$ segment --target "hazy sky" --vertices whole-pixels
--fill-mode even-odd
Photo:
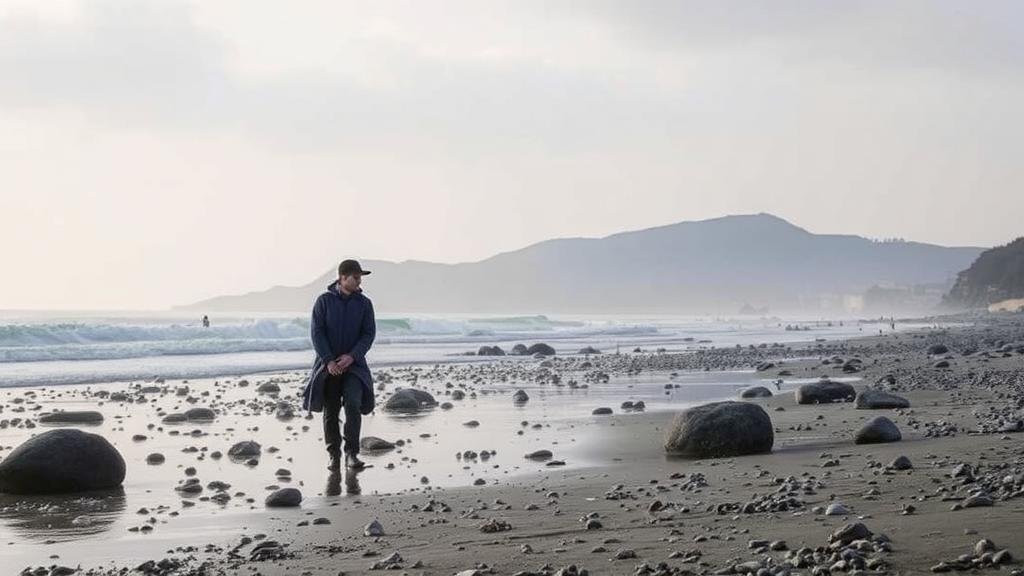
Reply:
[[[0,308],[160,308],[215,295],[307,282],[345,257],[470,261],[552,237],[589,236],[732,213],[771,212],[815,232],[892,236],[949,245],[995,245],[1024,234],[1024,171],[1020,162],[1024,129],[1024,2],[910,1],[848,2],[612,1],[408,2],[105,1],[0,1]]]

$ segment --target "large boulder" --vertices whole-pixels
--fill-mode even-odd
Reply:
[[[741,391],[740,397],[745,399],[754,398],[765,398],[773,396],[772,392],[767,388],[763,386],[752,386]]]
[[[41,415],[38,419],[40,423],[67,424],[97,424],[103,422],[104,417],[100,412],[94,411],[63,411],[61,412],[54,412]]]
[[[796,391],[795,398],[798,404],[806,404],[829,403],[837,401],[850,401],[856,396],[856,392],[853,386],[847,383],[831,381],[832,380],[822,380],[818,382],[801,385]]]
[[[556,355],[554,348],[547,344],[543,343],[537,343],[530,346],[526,349],[526,354],[530,355],[539,354],[546,356]]]
[[[430,393],[421,390],[410,388],[403,388],[397,390],[389,397],[384,406],[385,411],[400,413],[416,413],[425,408],[434,406],[438,403]]]
[[[868,422],[856,432],[854,440],[856,444],[884,443],[900,441],[902,437],[899,428],[890,420],[882,415],[873,419]]]
[[[514,355],[528,355],[528,348],[523,344],[520,343],[513,346],[511,353]]]
[[[771,452],[773,446],[774,436],[771,418],[758,404],[724,401],[693,407],[677,414],[670,425],[666,434],[664,446],[667,453],[693,457],[722,457]]]
[[[126,472],[125,461],[117,449],[101,436],[75,429],[57,429],[48,431],[31,438],[19,446],[0,462],[0,492],[20,494],[35,494],[66,493],[113,488],[122,485]]]
[[[479,348],[477,354],[479,356],[504,356],[506,355],[504,351],[501,347],[497,346],[488,346],[484,345]]]
[[[856,397],[855,404],[857,409],[888,409],[907,408],[911,405],[908,400],[900,396],[879,390],[868,389],[860,392]]]

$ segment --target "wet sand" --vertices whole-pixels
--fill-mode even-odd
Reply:
[[[414,383],[454,406],[409,418],[377,413],[364,421],[364,434],[408,441],[401,449],[365,458],[374,467],[358,474],[330,475],[324,468],[319,418],[278,419],[274,413],[282,397],[293,401],[302,373],[253,378],[242,388],[237,379],[189,383],[190,391],[178,397],[176,382],[150,400],[99,405],[107,420],[93,430],[111,438],[129,464],[123,494],[78,502],[97,511],[66,510],[67,498],[4,496],[0,503],[5,566],[78,565],[97,574],[164,559],[168,575],[208,564],[206,573],[318,574],[361,573],[373,567],[400,567],[410,574],[451,574],[474,569],[487,574],[550,573],[573,564],[596,574],[744,573],[752,560],[771,572],[811,573],[811,567],[786,568],[786,551],[750,548],[750,540],[784,541],[787,549],[826,547],[831,530],[852,521],[890,538],[889,552],[872,552],[874,571],[918,573],[972,551],[983,536],[1016,556],[1024,554],[1024,433],[1002,433],[994,426],[1020,414],[1024,393],[1024,354],[996,352],[998,341],[1024,341],[1020,325],[1009,323],[796,346],[719,350],[702,355],[633,354],[554,358],[545,366],[533,359],[508,359],[482,365],[395,368],[384,378],[386,391]],[[735,395],[742,387],[783,378],[783,392],[822,375],[853,380],[858,390],[892,374],[888,388],[911,400],[909,410],[857,410],[852,403],[797,405],[789,392],[756,401],[770,414],[776,433],[772,454],[720,459],[688,460],[664,456],[662,433],[677,408]],[[96,392],[128,388],[121,385],[36,390],[35,404],[13,404],[26,390],[5,391],[3,418],[31,415],[35,406],[97,409]],[[852,434],[863,422],[879,414],[891,418],[904,434],[901,442],[855,446]],[[185,499],[174,490],[190,465],[204,485],[216,479],[231,484],[225,504],[211,501],[212,489]],[[256,466],[205,456],[243,438],[258,440],[265,450]],[[211,424],[160,424],[160,414],[194,405],[213,406],[220,414]],[[297,486],[306,498],[298,509],[264,508],[263,500],[271,486]],[[950,344],[950,368],[935,368],[926,348],[939,340]],[[0,430],[3,453],[36,430],[10,427]],[[950,510],[980,488],[992,495],[994,505]],[[522,458],[524,453],[544,448],[566,464],[554,467]],[[863,369],[846,373],[827,357],[861,358]],[[899,455],[909,458],[914,468],[895,472],[884,467]],[[972,482],[950,475],[961,462],[974,466]],[[269,380],[282,387],[277,400],[254,389]],[[463,450],[497,452],[490,459],[456,459]],[[364,525],[378,518],[386,535],[364,537]],[[166,454],[164,465],[148,466],[144,457],[155,450]],[[525,406],[515,406],[510,393],[521,388],[531,396]],[[644,400],[646,412],[624,412],[620,403]],[[836,500],[850,512],[831,517],[822,510]],[[611,416],[590,415],[599,406],[614,408]],[[278,467],[291,471],[289,482],[275,476]],[[768,360],[777,365],[756,373],[752,368]],[[467,392],[464,400],[449,399],[456,388]],[[152,531],[129,532],[148,524]]]

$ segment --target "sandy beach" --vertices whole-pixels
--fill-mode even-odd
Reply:
[[[104,422],[80,427],[107,437],[127,461],[125,486],[117,493],[0,497],[0,557],[13,573],[154,574],[349,574],[388,569],[410,574],[816,574],[847,572],[903,573],[992,568],[1019,574],[1024,547],[1024,321],[1009,319],[961,319],[961,325],[848,340],[701,350],[490,359],[486,362],[388,368],[376,373],[382,386],[377,413],[365,419],[363,434],[401,444],[381,453],[366,453],[367,471],[331,475],[324,468],[319,414],[312,419],[295,409],[303,372],[226,379],[3,390],[1,455],[52,425],[38,423],[39,415],[56,410],[96,410]],[[666,456],[662,441],[675,413],[684,407],[737,396],[753,384],[767,387],[774,396],[744,400],[762,406],[774,427],[774,446],[768,454],[697,459]],[[855,387],[887,390],[909,400],[909,409],[858,409],[854,402],[798,404],[792,391],[823,376]],[[427,390],[441,404],[415,415],[387,413],[382,406],[400,386]],[[876,416],[886,416],[900,429],[900,442],[854,444],[856,430]],[[268,508],[266,496],[283,487],[298,488],[303,498],[298,507]],[[231,458],[229,448],[249,439],[262,445],[258,458]],[[214,420],[175,422],[188,408],[212,408]],[[535,450],[551,450],[547,459],[523,458]],[[530,399],[516,404],[512,394],[521,388]],[[640,402],[644,410],[623,409],[623,402]],[[165,456],[159,465],[146,462],[154,452]]]

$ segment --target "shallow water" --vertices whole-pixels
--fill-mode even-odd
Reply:
[[[82,392],[127,390],[127,384],[60,387],[28,399],[23,405],[28,413],[58,409],[98,409],[106,416],[103,424],[83,428],[107,437],[124,455],[128,470],[122,492],[54,497],[2,496],[0,506],[0,556],[22,565],[44,561],[49,554],[73,555],[75,561],[100,560],[113,549],[128,549],[137,558],[152,557],[173,546],[224,541],[228,535],[266,530],[269,517],[294,517],[341,502],[383,494],[471,485],[478,477],[491,485],[545,471],[547,464],[523,459],[525,453],[546,448],[570,470],[609,462],[601,444],[619,431],[613,423],[632,416],[618,408],[623,401],[645,401],[648,411],[670,410],[705,401],[735,397],[738,390],[762,380],[752,371],[647,374],[579,388],[517,383],[476,386],[476,398],[468,395],[450,410],[434,409],[415,416],[390,415],[379,410],[363,419],[363,434],[407,442],[404,447],[381,454],[363,454],[369,468],[357,474],[329,474],[322,439],[320,414],[283,420],[257,409],[262,401],[272,406],[274,399],[256,393],[256,385],[267,380],[285,381],[279,399],[296,399],[304,372],[247,378],[252,384],[241,388],[237,380],[166,381],[170,393],[152,395],[143,403],[102,403],[82,397]],[[226,411],[210,424],[160,424],[160,414],[193,407],[173,390],[187,384],[190,396]],[[215,491],[184,497],[174,490],[190,465],[203,485],[216,479],[230,484],[231,499],[223,505],[208,499]],[[267,510],[263,504],[269,486],[296,486],[305,496],[301,511]],[[216,461],[207,455],[242,440],[255,440],[264,447],[258,465],[252,466],[224,457]],[[0,429],[0,445],[11,448],[45,427],[33,429]],[[489,459],[458,459],[455,454],[468,450],[496,452]],[[510,394],[521,387],[531,396],[526,405],[515,405]],[[5,390],[6,418],[10,418],[10,399],[24,395],[25,390]],[[164,453],[167,462],[150,466],[144,461],[150,452]],[[592,416],[591,410],[603,406],[614,408],[614,416]],[[441,385],[427,385],[441,402],[446,399]],[[291,471],[290,481],[275,476],[280,467]],[[133,434],[146,434],[147,441],[132,441]],[[136,531],[152,519],[150,532]],[[465,427],[468,420],[479,421],[478,428]]]

